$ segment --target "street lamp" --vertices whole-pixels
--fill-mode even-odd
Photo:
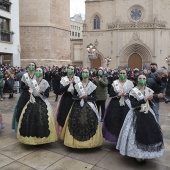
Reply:
[[[111,61],[111,57],[107,56],[109,57],[105,58],[105,59],[107,66],[108,67]]]
[[[169,56],[165,58],[165,59],[168,64],[169,67],[170,65],[170,54]]]
[[[88,52],[88,57],[91,63],[91,69],[92,67],[92,61],[95,57],[94,56],[95,50],[96,52],[96,47],[92,45],[94,44],[90,43],[86,48]]]

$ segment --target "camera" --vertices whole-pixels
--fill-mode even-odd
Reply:
[[[170,102],[170,99],[166,97],[164,97],[163,100],[166,104]]]

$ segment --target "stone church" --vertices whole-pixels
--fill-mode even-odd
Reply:
[[[122,68],[127,67],[140,69],[149,67],[151,62],[156,62],[160,68],[163,66],[168,67],[165,58],[170,55],[170,0],[86,0],[85,3],[86,11],[86,15],[84,27],[83,38],[83,47],[84,51],[83,58],[83,66],[90,66],[92,63],[92,67],[96,67],[100,66],[107,67],[114,68]],[[89,54],[85,48],[92,42],[96,49],[94,56],[91,64],[89,58]],[[109,64],[105,60],[106,57],[112,58]]]
[[[71,63],[70,56],[70,16],[70,0],[19,0],[20,14],[20,32],[21,54],[21,66],[25,66],[31,61],[35,61],[38,66],[44,65],[46,66],[59,65],[57,66],[65,65]]]

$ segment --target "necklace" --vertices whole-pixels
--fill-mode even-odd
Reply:
[[[87,87],[88,83],[89,82],[86,83],[82,82],[84,88]]]

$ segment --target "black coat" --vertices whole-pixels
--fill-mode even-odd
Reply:
[[[53,78],[53,87],[54,85],[53,89],[55,94],[60,95],[61,94],[60,89],[60,85],[61,75],[62,77],[61,73],[57,73],[57,71]]]

